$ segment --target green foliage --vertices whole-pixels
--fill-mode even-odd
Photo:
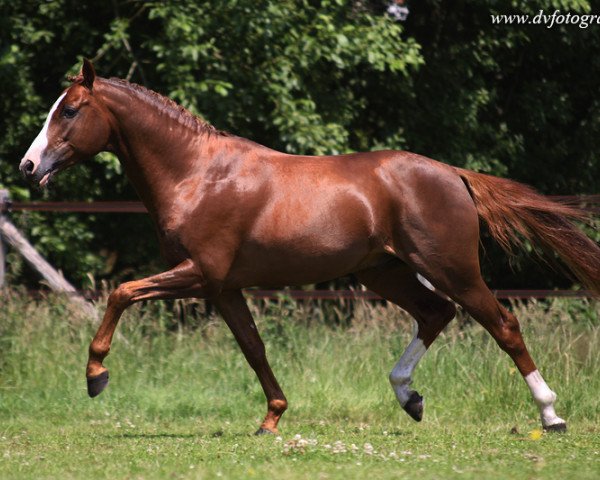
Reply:
[[[108,200],[136,198],[114,158],[106,154],[60,175],[48,192],[29,190],[17,174],[17,163],[39,130],[49,106],[67,84],[65,74],[77,72],[82,55],[93,59],[100,75],[126,77],[173,98],[217,126],[276,149],[295,153],[322,154],[386,148],[408,149],[446,162],[525,181],[550,194],[597,193],[600,169],[596,153],[600,147],[600,28],[581,29],[574,25],[538,26],[491,25],[490,14],[553,12],[554,8],[575,12],[591,12],[591,4],[584,0],[555,0],[503,2],[480,0],[458,6],[437,0],[411,2],[408,21],[398,23],[384,13],[385,1],[250,0],[153,2],[139,0],[20,2],[0,1],[0,132],[0,188],[9,188],[14,199]],[[160,267],[152,226],[140,217],[40,214],[18,219],[34,243],[71,279],[80,282],[90,274],[97,278],[126,278]],[[560,285],[559,276],[540,276],[535,268],[523,263],[522,282],[535,287]],[[514,287],[503,256],[491,254],[497,284]],[[12,269],[13,281],[24,281],[28,274],[16,266]]]
[[[598,93],[600,34],[597,28],[580,29],[576,26],[556,26],[550,29],[544,27],[492,25],[489,14],[536,13],[542,8],[548,14],[554,11],[556,2],[470,2],[466,9],[458,9],[445,2],[416,2],[411,12],[413,22],[408,30],[420,43],[427,66],[419,71],[414,93],[409,99],[413,110],[424,107],[429,113],[414,116],[415,124],[407,138],[411,148],[452,163],[507,176],[532,184],[548,194],[591,193],[598,191],[599,165],[593,152],[599,147],[596,131],[599,116]],[[587,2],[562,2],[562,11],[579,11],[591,8]]]
[[[385,73],[400,79],[422,62],[416,42],[410,38],[403,39],[401,26],[384,15],[376,15],[345,2],[251,1],[222,1],[217,4],[174,3],[157,6],[148,15],[160,23],[166,37],[156,37],[147,43],[158,60],[156,67],[164,76],[165,88],[169,95],[195,112],[205,114],[209,120],[219,126],[253,138],[270,146],[291,152],[319,154],[343,152],[353,148],[350,143],[351,131],[366,107],[365,96],[360,90],[364,85],[363,74],[368,71]]]

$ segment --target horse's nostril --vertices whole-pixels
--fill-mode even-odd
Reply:
[[[33,162],[34,161],[28,160],[24,163],[22,170],[24,173],[29,175],[30,174],[33,172],[35,166]]]

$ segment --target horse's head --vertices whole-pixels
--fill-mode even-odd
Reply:
[[[107,149],[111,133],[110,117],[105,106],[94,94],[95,71],[90,61],[84,60],[80,74],[73,79],[73,84],[63,92],[52,107],[42,129],[24,156],[20,164],[20,170],[29,182],[45,186],[55,173]]]

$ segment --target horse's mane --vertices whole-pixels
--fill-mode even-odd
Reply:
[[[219,130],[201,118],[193,114],[185,108],[169,98],[162,95],[141,85],[129,82],[122,79],[112,77],[107,79],[103,77],[102,82],[125,89],[133,94],[141,100],[159,109],[161,113],[165,113],[187,128],[199,133],[213,134],[223,136],[232,136],[227,132]]]

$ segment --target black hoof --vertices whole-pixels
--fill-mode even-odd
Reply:
[[[92,399],[98,395],[105,389],[109,382],[109,374],[108,369],[97,376],[88,378],[87,379],[87,384],[88,394]]]
[[[563,433],[567,431],[567,427],[566,423],[559,423],[554,425],[546,426],[544,427],[544,431],[549,432]]]
[[[402,407],[409,415],[409,416],[419,423],[422,420],[423,414],[423,397],[416,392],[412,392],[410,397],[406,404]]]
[[[255,435],[259,436],[260,435],[272,435],[275,433],[267,429],[260,427],[255,433]]]

